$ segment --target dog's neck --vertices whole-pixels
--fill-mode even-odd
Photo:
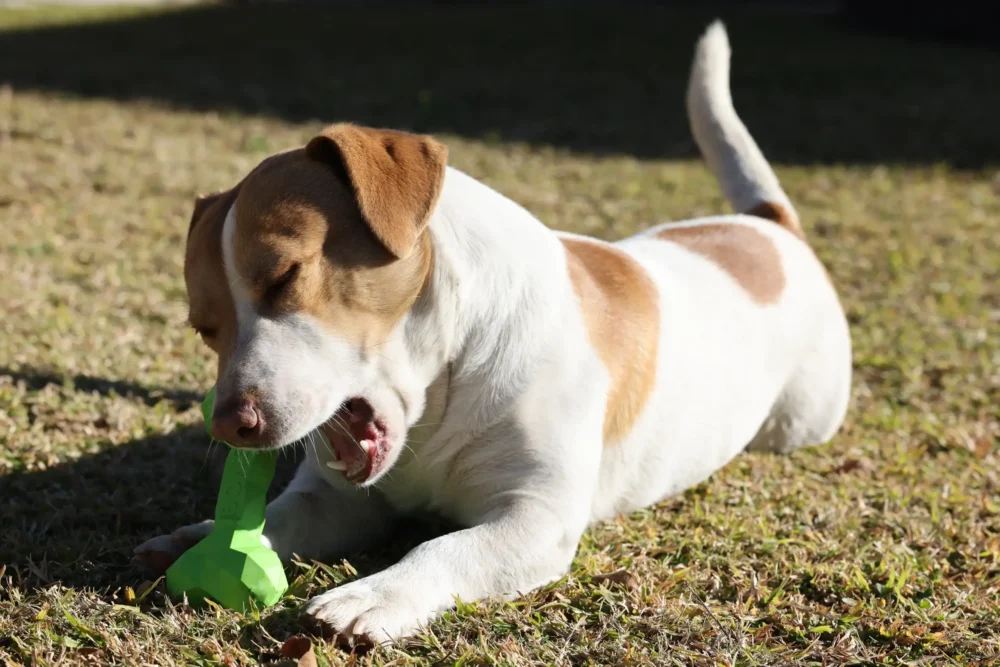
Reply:
[[[522,207],[463,173],[449,167],[438,205],[429,225],[434,251],[433,271],[425,291],[402,325],[410,359],[425,386],[441,386],[441,373],[450,375],[448,410],[462,410],[464,431],[473,423],[485,425],[493,422],[527,380],[527,371],[557,323],[568,284],[563,247],[554,234]]]

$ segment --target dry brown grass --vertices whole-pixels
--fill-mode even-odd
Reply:
[[[655,222],[724,210],[717,185],[692,152],[680,108],[688,55],[704,16],[585,10],[571,20],[555,11],[437,9],[382,28],[400,39],[396,51],[366,52],[370,32],[336,29],[329,45],[315,37],[331,26],[380,24],[377,14],[312,8],[304,19],[285,10],[188,10],[164,15],[132,10],[0,10],[0,109],[0,661],[10,664],[256,664],[295,630],[296,609],[307,595],[356,575],[349,564],[294,566],[292,595],[274,610],[244,616],[217,610],[197,612],[169,602],[159,586],[143,596],[141,576],[128,564],[132,547],[144,539],[209,514],[214,486],[195,402],[214,379],[211,360],[186,327],[180,250],[194,194],[231,185],[268,152],[302,143],[321,124],[310,116],[440,130],[455,164],[527,206],[553,227],[618,238]],[[846,305],[854,329],[856,382],[849,422],[831,445],[786,457],[742,456],[708,482],[649,510],[596,527],[586,535],[570,575],[516,602],[462,606],[405,646],[353,656],[324,644],[319,658],[329,664],[995,664],[1000,658],[1000,501],[996,446],[1000,432],[1000,244],[997,119],[996,54],[864,38],[810,18],[732,19],[737,104],[770,155]],[[630,571],[635,587],[595,583],[594,574]],[[378,554],[351,562],[361,570],[384,564],[390,555]]]

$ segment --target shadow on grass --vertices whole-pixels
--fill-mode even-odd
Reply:
[[[141,438],[38,471],[18,472],[0,477],[0,562],[22,587],[32,589],[58,582],[70,587],[102,589],[137,584],[145,575],[131,564],[132,549],[146,539],[212,516],[226,449],[209,446],[209,440],[201,426],[191,426],[172,433]],[[279,468],[269,494],[273,498],[288,481],[304,454],[297,450],[279,459]]]
[[[103,590],[137,584],[146,574],[131,564],[132,549],[147,539],[212,516],[226,451],[225,447],[212,447],[201,425],[178,429],[172,433],[147,436],[40,470],[13,473],[0,477],[0,560],[20,588],[35,589],[58,583],[71,587]],[[418,519],[402,522],[391,543],[350,560],[362,576],[393,564],[415,545],[450,528],[439,522]],[[156,403],[159,397],[186,403],[199,401],[201,396],[181,390],[155,390],[126,382],[87,377],[85,382],[75,379],[77,388],[103,388]],[[305,454],[301,449],[286,449],[268,494],[272,499],[288,483]],[[39,371],[12,371],[0,369],[0,373],[26,381],[34,390],[64,379]]]
[[[622,153],[647,159],[694,156],[682,103],[694,41],[712,15],[706,10],[633,5],[623,7],[369,6],[269,4],[239,8],[215,6],[91,15],[102,19],[10,31],[0,41],[0,80],[15,87],[127,101],[149,99],[191,110],[267,114],[293,121],[346,120],[496,141],[528,142],[595,154]],[[973,168],[996,163],[1000,141],[994,122],[1000,106],[1000,87],[994,85],[1000,54],[986,50],[917,43],[862,33],[831,17],[750,13],[729,8],[724,11],[735,50],[734,95],[740,112],[773,162],[791,164],[842,163],[946,163]]]
[[[30,391],[38,391],[50,385],[62,385],[69,384],[77,391],[89,393],[95,392],[103,396],[117,395],[137,399],[146,405],[151,407],[163,401],[174,403],[177,410],[181,411],[201,402],[205,396],[199,393],[181,389],[168,389],[157,387],[149,387],[132,382],[121,380],[113,380],[81,374],[70,376],[40,369],[14,369],[0,366],[0,376],[10,377],[16,382],[23,382]]]
[[[42,587],[58,582],[76,588],[103,588],[138,583],[139,575],[130,564],[131,550],[143,540],[211,515],[218,480],[208,455],[208,440],[202,428],[188,427],[169,434],[145,437],[39,471],[13,473],[0,478],[0,526],[0,561],[24,588]]]

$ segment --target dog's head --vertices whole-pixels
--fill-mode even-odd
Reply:
[[[190,305],[190,323],[219,358],[213,436],[242,448],[274,448],[297,442],[319,428],[329,438],[348,479],[359,484],[373,481],[393,462],[406,429],[404,399],[379,369],[379,352],[425,288],[434,262],[427,226],[444,182],[447,148],[427,136],[335,124],[311,140],[306,147],[269,157],[231,190],[197,200],[188,235],[185,275]]]

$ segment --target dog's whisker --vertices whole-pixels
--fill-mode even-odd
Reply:
[[[317,437],[321,443],[325,443],[326,439],[322,435],[317,432],[314,432],[314,438],[312,450],[312,454],[315,461],[317,467],[321,467],[321,463],[319,455],[319,446],[314,442]]]
[[[399,336],[394,338],[391,338],[381,342],[372,344],[367,346],[362,349],[366,351],[400,340]]]
[[[349,426],[340,416],[334,415],[334,417],[337,421],[335,425],[339,426],[343,433],[357,446],[361,448],[360,444],[355,438],[351,432]]]

